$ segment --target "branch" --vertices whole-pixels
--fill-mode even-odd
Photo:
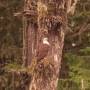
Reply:
[[[89,29],[90,24],[84,23],[81,27],[79,31],[76,33],[70,36],[70,37],[74,38],[73,37],[79,36],[86,31],[87,31],[88,27]]]
[[[76,5],[78,1],[79,0],[68,0],[67,5],[67,13],[73,15],[75,11]]]

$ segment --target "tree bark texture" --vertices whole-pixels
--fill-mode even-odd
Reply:
[[[25,12],[26,24],[24,32],[24,65],[28,66],[28,67],[32,64],[33,60],[37,61],[36,55],[37,49],[43,37],[48,37],[50,44],[50,49],[48,54],[46,58],[42,60],[41,60],[40,64],[36,64],[35,69],[32,76],[32,80],[29,87],[29,90],[56,90],[57,88],[58,79],[59,75],[59,72],[61,64],[62,53],[64,42],[65,33],[67,25],[67,2],[70,0],[26,0],[25,3]],[[43,67],[38,68],[42,63]]]

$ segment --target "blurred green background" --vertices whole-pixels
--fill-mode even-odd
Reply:
[[[60,73],[60,79],[58,85],[58,90],[90,90],[90,0],[79,0],[78,2],[74,16],[68,16],[68,30],[66,35],[64,48],[63,52],[62,67]],[[15,13],[19,11],[22,11],[23,9],[24,0],[0,0],[0,90],[13,90],[13,88],[16,88],[18,90],[24,90],[23,88],[25,87],[25,83],[23,83],[23,80],[26,80],[26,76],[24,75],[23,74],[21,78],[19,77],[17,77],[13,83],[13,74],[10,74],[8,67],[9,68],[15,68],[17,69],[21,67],[22,63],[22,50],[23,44],[22,46],[23,38],[23,33],[22,18],[20,17],[15,17],[14,14]]]

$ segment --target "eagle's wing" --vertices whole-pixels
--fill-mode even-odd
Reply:
[[[43,59],[47,56],[49,49],[49,45],[45,44],[41,44],[41,46],[40,44],[37,50],[37,60],[39,60]]]

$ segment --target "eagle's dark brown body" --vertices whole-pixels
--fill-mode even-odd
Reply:
[[[42,43],[38,46],[37,53],[37,60],[39,61],[43,59],[47,56],[50,46],[48,44],[44,44]]]

